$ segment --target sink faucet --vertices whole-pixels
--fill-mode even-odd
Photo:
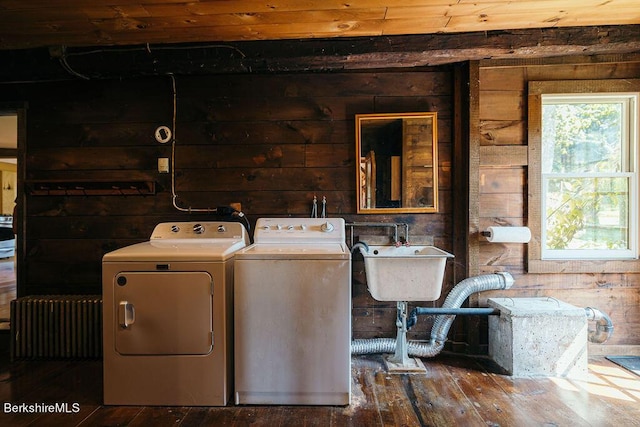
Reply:
[[[394,243],[395,245],[395,247],[408,246],[406,247],[410,246],[409,242],[405,239],[407,238],[400,237],[399,240]]]

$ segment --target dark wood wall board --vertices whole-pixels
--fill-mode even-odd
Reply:
[[[486,70],[494,68],[521,67],[550,66],[556,67],[566,65],[571,66],[578,65],[582,66],[589,65],[601,65],[605,67],[610,66],[614,68],[623,67],[627,63],[639,62],[640,54],[636,52],[611,52],[592,54],[586,53],[578,55],[565,55],[511,59],[484,59],[479,61],[481,68]]]
[[[397,311],[394,303],[394,307],[378,307],[374,306],[360,307],[354,307],[352,311],[352,327],[358,331],[358,337],[361,339],[378,338],[388,338],[395,339],[397,334],[397,329],[395,325],[388,322],[388,318],[397,316]],[[409,330],[406,337],[410,340],[428,341],[430,337],[433,324],[433,316],[419,316],[417,324]]]
[[[375,112],[438,112],[438,119],[443,118],[451,118],[451,97],[442,95],[440,96],[431,96],[405,97],[401,99],[397,96],[375,96]]]
[[[304,191],[315,191],[334,190],[355,191],[355,181],[353,168],[343,167],[338,169],[324,168],[307,168],[303,167],[287,168],[282,167],[268,168],[257,167],[253,168],[205,169],[179,169],[176,173],[176,188],[184,190],[189,189],[193,191],[273,191],[281,189]]]
[[[503,167],[517,169],[518,166],[528,166],[528,152],[526,146],[518,145],[493,145],[491,146],[480,146],[480,152],[481,166],[498,167],[498,168]]]
[[[56,295],[89,294],[90,291],[94,294],[101,294],[102,290],[101,281],[100,266],[100,262],[75,262],[67,260],[65,263],[59,263],[32,261],[27,262],[24,274],[24,279],[27,284],[24,289],[29,295]],[[51,283],[52,275],[56,278],[55,282]]]
[[[480,89],[482,93],[480,106],[481,116],[480,128],[481,132],[481,145],[506,145],[521,144],[524,139],[526,128],[525,111],[519,100],[521,95],[526,89],[522,82],[524,70],[516,68],[503,68],[490,72],[485,69],[480,68]]]
[[[527,71],[522,66],[514,67],[498,66],[492,67],[489,65],[482,66],[481,64],[479,72],[480,78],[479,86],[481,91],[505,91],[509,92],[516,91],[526,91],[526,85],[524,82],[525,75]]]
[[[28,207],[28,215],[40,218],[66,216],[74,217],[91,216],[102,216],[115,218],[119,216],[160,215],[170,215],[176,213],[175,209],[171,206],[169,194],[146,197],[142,203],[137,197],[117,196],[67,197],[63,196],[39,197],[31,198]],[[216,196],[211,198],[216,200]]]
[[[491,168],[480,168],[479,186],[483,194],[515,194],[522,191],[526,182],[526,175],[525,170],[521,167],[495,167]]]
[[[29,149],[26,159],[26,166],[28,170],[48,170],[63,171],[67,169],[76,171],[83,170],[147,170],[157,168],[157,157],[169,155],[165,151],[163,146],[156,145],[144,147],[102,147],[98,148],[88,147],[69,147],[39,148]]]
[[[292,98],[254,94],[252,98],[238,97],[203,98],[196,93],[189,97],[180,95],[177,117],[179,122],[188,123],[194,121],[257,121],[261,120],[270,121],[295,120],[343,120],[349,115],[354,115],[358,112],[372,110],[374,105],[374,98],[370,96],[349,97],[347,103],[345,98],[326,94],[322,97]],[[180,124],[176,128],[180,130]]]
[[[96,237],[96,238],[85,239],[54,235],[36,239],[30,242],[31,251],[29,260],[36,262],[44,262],[64,264],[70,261],[75,263],[92,262],[96,260],[101,260],[104,253],[132,244],[138,243],[145,240],[137,237],[136,239],[132,232],[132,238],[110,239]],[[71,244],[73,242],[73,247],[61,252],[60,248]]]
[[[28,227],[28,232],[39,239],[55,238],[60,239],[91,239],[95,238],[102,239],[118,238],[136,236],[144,236],[148,239],[154,227],[163,217],[159,215],[148,214],[139,216],[125,215],[115,217],[111,216],[57,216],[35,217],[31,218]]]
[[[26,169],[26,180],[41,181],[78,181],[87,180],[120,181],[130,180],[141,181],[155,181],[162,185],[166,178],[170,178],[169,174],[158,174],[154,164],[154,170],[132,169],[101,169],[97,170],[89,169],[80,170],[72,169],[62,169],[58,170],[48,169]]]
[[[526,249],[525,245],[520,243],[491,243],[486,241],[480,242],[478,260],[481,264],[486,266],[499,265],[504,267],[513,266],[519,266],[525,253]]]
[[[175,167],[186,167],[194,169],[218,169],[259,167],[263,168],[330,167],[355,167],[355,149],[345,144],[326,144],[322,143],[312,144],[272,143],[274,144],[257,144],[245,145],[241,144],[209,145],[177,145],[175,151]]]
[[[523,96],[525,92],[520,90],[516,91],[496,90],[483,90],[479,106],[481,114],[482,120],[487,121],[491,120],[508,121],[514,121],[525,120],[526,116],[526,97]]]
[[[447,68],[442,67],[417,71],[377,71],[345,73],[283,74],[253,75],[248,79],[244,76],[209,76],[189,77],[175,76],[177,93],[201,93],[204,98],[231,98],[238,97],[250,99],[257,93],[264,91],[266,86],[276,96],[284,98],[321,98],[332,92],[333,96],[347,97],[376,96],[392,92],[394,96],[411,97],[430,95],[447,95],[451,89],[451,76]],[[224,83],[219,85],[215,82],[220,81]]]
[[[615,273],[595,273],[591,274],[569,273],[561,275],[557,274],[536,274],[526,273],[521,266],[483,266],[481,270],[486,273],[498,271],[509,271],[513,276],[515,280],[513,289],[532,290],[543,290],[547,288],[552,291],[556,289],[560,289],[569,291],[572,290],[576,291],[581,290],[589,291],[601,289],[636,289],[640,287],[640,280],[637,274]]]
[[[520,144],[525,139],[526,131],[526,121],[519,119],[514,120],[482,120],[480,123],[481,141],[480,141],[483,146],[499,145],[503,146]]]
[[[480,217],[507,217],[520,218],[525,205],[525,195],[518,193],[502,193],[498,194],[494,193],[489,193],[485,194],[482,194],[482,203],[480,207]]]
[[[185,145],[177,146],[175,152],[175,167],[183,167],[191,169],[213,169],[246,168],[258,167],[265,168],[304,168],[308,150],[304,144],[258,144],[247,146],[237,145],[219,145],[211,146],[195,145],[191,146]]]
[[[589,80],[597,76],[608,79],[637,78],[638,59],[637,54],[628,57],[616,58],[612,58],[608,61],[599,62],[595,59],[592,63],[570,64],[559,64],[553,65],[553,80]],[[551,65],[538,64],[540,65],[531,65],[526,67],[525,75],[526,81],[537,80],[539,81],[548,80],[549,76],[548,70]]]
[[[344,139],[346,135],[355,135],[355,126],[352,120],[314,121],[310,120],[278,120],[276,121],[250,121],[234,122],[230,121],[224,122],[213,121],[191,122],[187,125],[181,126],[176,131],[176,138],[178,147],[182,145],[196,145],[239,144],[246,145],[270,143],[285,144],[313,144],[317,143],[341,145],[345,143]]]
[[[524,219],[519,217],[517,218],[493,217],[484,217],[480,219],[479,226],[480,230],[487,230],[488,227],[493,226],[524,226]],[[478,233],[477,237],[480,242],[486,242],[488,238],[482,236]]]
[[[37,122],[44,123],[65,123],[78,124],[95,123],[106,124],[114,122],[119,123],[126,123],[145,122],[161,120],[170,120],[172,116],[172,100],[170,90],[159,87],[148,90],[155,92],[143,96],[144,91],[139,88],[132,90],[129,85],[124,84],[120,87],[114,86],[103,92],[94,93],[92,98],[88,100],[80,99],[67,99],[54,95],[49,98],[32,101],[29,101],[29,115],[42,117]],[[92,93],[92,89],[97,84],[90,82],[75,84],[67,89],[72,93],[77,91]],[[162,89],[162,93],[156,95]]]
[[[133,123],[120,122],[104,123],[46,123],[40,122],[29,128],[29,134],[33,142],[32,147],[52,148],[59,147],[91,147],[95,148],[104,147],[129,147],[158,146],[157,142],[153,137],[156,127],[163,125],[170,125],[170,114],[152,121]]]

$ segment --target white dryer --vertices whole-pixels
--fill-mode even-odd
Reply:
[[[102,262],[103,305],[104,404],[111,405],[221,406],[226,405],[232,391],[233,373],[232,331],[233,325],[233,257],[236,251],[249,245],[249,238],[243,225],[235,222],[178,222],[157,224],[149,241],[122,248],[106,254]]]
[[[317,219],[283,218],[263,219],[258,220],[254,236],[254,244],[237,252],[235,260],[234,296],[235,338],[235,404],[330,405],[349,405],[351,390],[350,362],[351,322],[351,255],[345,243],[345,224],[342,218]]]

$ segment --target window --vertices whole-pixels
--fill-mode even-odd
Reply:
[[[594,94],[548,95],[542,94],[542,188],[541,242],[542,248],[542,259],[604,259],[637,258],[637,181],[636,142],[637,130],[637,94]]]
[[[639,249],[639,186],[638,137],[640,80],[603,80],[599,81],[569,81],[529,82],[529,178],[528,223],[534,237],[528,248],[528,272],[640,272]]]

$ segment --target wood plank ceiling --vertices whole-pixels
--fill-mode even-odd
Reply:
[[[366,0],[273,0],[269,1],[249,0],[16,0],[0,0],[0,50],[20,49],[50,46],[108,46],[138,44],[156,44],[192,42],[273,40],[471,32],[514,29],[640,24],[640,0],[404,0],[400,1]]]

